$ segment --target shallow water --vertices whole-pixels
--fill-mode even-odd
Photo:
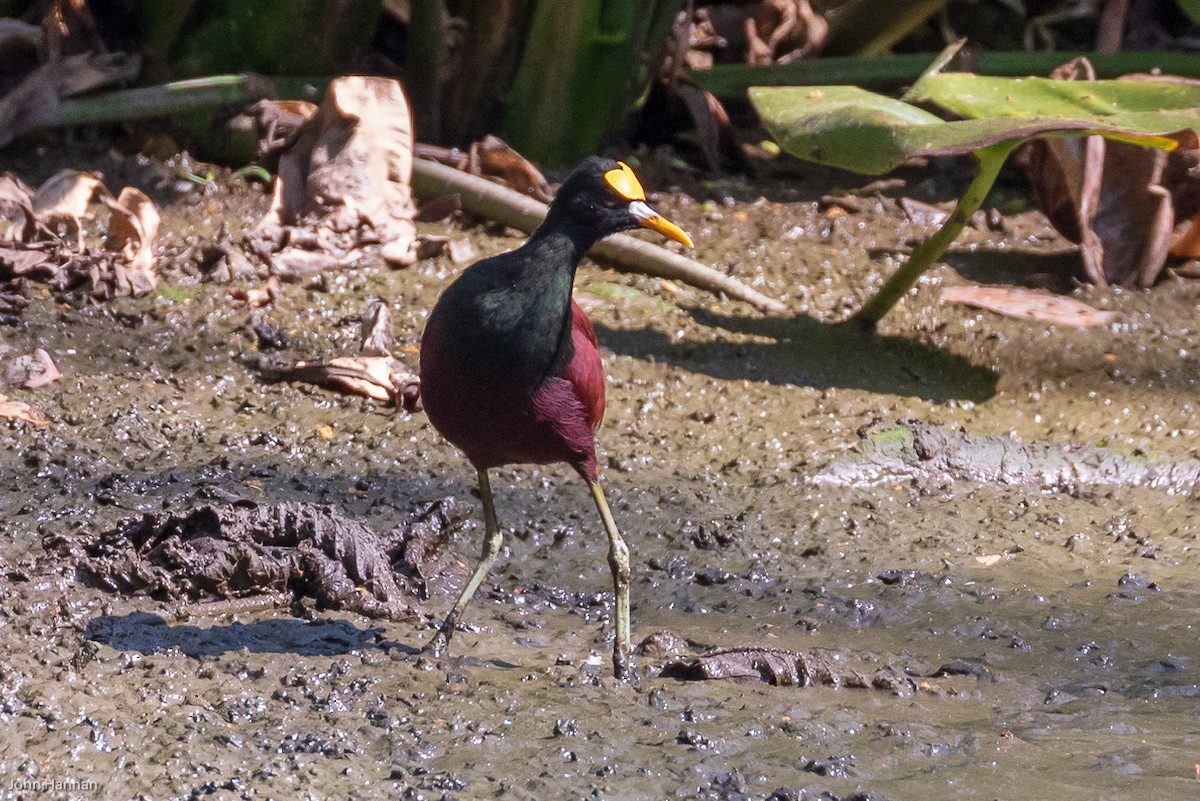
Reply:
[[[376,264],[284,289],[281,300],[261,314],[233,307],[224,286],[198,283],[188,256],[220,221],[253,221],[266,199],[245,189],[177,199],[166,211],[162,290],[145,299],[75,307],[38,290],[21,326],[0,332],[14,354],[44,346],[64,374],[54,386],[11,395],[40,404],[55,422],[45,429],[0,425],[0,507],[6,576],[0,601],[0,798],[766,798],[783,787],[800,799],[860,792],[887,799],[1200,798],[1200,631],[1195,499],[1144,488],[1076,487],[1070,492],[932,481],[873,487],[816,486],[811,479],[854,447],[864,424],[910,418],[1031,441],[1083,443],[1170,458],[1196,457],[1197,284],[1172,278],[1149,292],[1081,289],[1082,299],[1121,314],[1109,328],[1067,331],[938,304],[939,287],[968,275],[1040,273],[1070,254],[1032,212],[1012,217],[1008,233],[973,230],[946,266],[933,270],[872,338],[834,326],[894,268],[894,253],[924,230],[899,221],[886,201],[832,222],[813,199],[829,189],[820,175],[787,190],[706,208],[685,194],[664,195],[656,204],[695,236],[698,257],[787,300],[796,317],[772,320],[688,289],[584,266],[576,294],[596,324],[609,377],[609,408],[599,438],[608,496],[634,552],[634,640],[665,628],[697,648],[754,645],[830,652],[857,666],[890,665],[909,672],[924,687],[908,698],[875,691],[659,680],[654,657],[641,656],[642,680],[622,686],[608,675],[611,626],[606,544],[579,480],[558,467],[499,470],[493,480],[507,547],[452,645],[453,657],[437,663],[414,656],[451,598],[431,598],[423,621],[381,622],[335,612],[294,619],[285,606],[176,605],[107,595],[52,573],[26,582],[14,566],[39,552],[38,535],[211,500],[213,488],[257,499],[329,502],[384,528],[418,502],[472,494],[473,471],[417,416],[306,386],[259,383],[247,363],[261,354],[251,324],[265,320],[289,339],[282,358],[323,358],[355,350],[358,318],[369,296],[391,301],[398,345],[412,364],[426,310],[456,271],[444,258],[394,272]],[[483,255],[513,247],[520,239],[441,223],[426,230],[470,237]],[[478,522],[454,541],[465,562],[477,553]]]

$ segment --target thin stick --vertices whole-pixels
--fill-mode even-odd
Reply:
[[[745,284],[686,257],[627,235],[617,235],[603,240],[593,248],[590,254],[624,270],[682,282],[706,291],[743,301],[766,313],[784,313],[787,309],[785,305],[756,291]],[[545,217],[547,206],[536,200],[482,178],[424,159],[415,159],[411,186],[418,197],[432,198],[458,192],[467,211],[531,234]]]

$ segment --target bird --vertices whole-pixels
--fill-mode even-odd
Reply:
[[[464,454],[476,471],[485,529],[480,557],[461,594],[423,651],[436,657],[444,654],[469,602],[491,568],[503,544],[488,471],[505,465],[567,463],[587,484],[608,540],[615,601],[614,675],[621,680],[632,678],[630,635],[630,554],[602,490],[594,436],[605,411],[605,378],[593,325],[571,295],[577,266],[592,245],[606,236],[641,227],[693,248],[689,234],[648,206],[643,186],[627,163],[590,155],[568,176],[549,206],[544,220],[523,246],[469,265],[443,292],[430,313],[421,340],[419,369],[422,403],[432,427]]]

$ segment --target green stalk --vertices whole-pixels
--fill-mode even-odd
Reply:
[[[161,85],[122,90],[81,98],[72,98],[59,101],[56,113],[46,125],[73,125],[147,118],[232,104],[245,104],[264,98],[295,98],[314,99],[310,86],[324,86],[328,79],[268,78],[254,74],[236,74],[185,80]]]
[[[916,248],[908,259],[850,321],[863,329],[872,330],[915,283],[922,274],[943,255],[985,200],[1009,154],[1027,139],[1017,139],[1000,142],[974,152],[980,165],[977,174],[941,228],[929,239]]]
[[[445,10],[445,0],[417,0],[412,3],[409,43],[409,62],[408,81],[417,136],[423,141],[441,142],[442,103],[440,78],[444,36],[443,21]]]

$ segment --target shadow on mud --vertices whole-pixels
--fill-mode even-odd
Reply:
[[[244,649],[253,653],[285,653],[306,656],[329,656],[369,649],[395,649],[411,655],[417,653],[416,648],[383,639],[382,629],[358,627],[344,619],[272,619],[246,623],[237,622],[205,628],[188,624],[172,625],[159,615],[145,612],[133,612],[125,615],[103,616],[92,619],[85,628],[84,637],[89,640],[106,644],[119,651],[132,651],[147,655],[168,652],[180,653],[190,657],[215,656]]]
[[[894,336],[883,336],[858,330],[852,326],[825,323],[803,315],[790,318],[753,318],[715,314],[704,309],[690,312],[699,323],[733,333],[772,341],[693,343],[672,341],[667,334],[654,330],[623,331],[596,325],[601,344],[623,355],[660,359],[675,366],[724,379],[747,379],[779,385],[791,384],[819,389],[844,388],[917,397],[938,403],[953,399],[983,402],[996,393],[997,373],[937,347]]]

